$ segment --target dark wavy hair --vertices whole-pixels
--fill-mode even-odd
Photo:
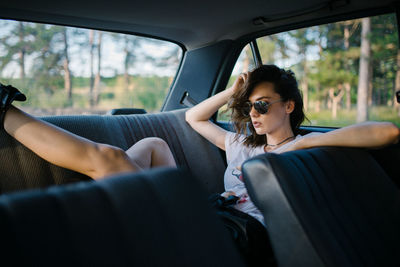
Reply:
[[[299,127],[306,117],[305,116],[303,108],[303,100],[294,74],[292,71],[282,69],[274,65],[263,65],[250,72],[248,78],[241,88],[234,94],[229,102],[228,107],[232,109],[231,120],[237,133],[247,134],[247,136],[244,141],[244,145],[255,147],[267,144],[266,135],[258,135],[251,123],[250,117],[242,115],[241,109],[248,100],[255,87],[263,82],[271,82],[274,86],[275,92],[279,94],[281,98],[284,102],[291,100],[294,101],[295,106],[293,111],[290,115],[290,123],[292,130],[296,136],[299,132]]]

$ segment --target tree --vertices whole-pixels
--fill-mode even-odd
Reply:
[[[335,88],[333,87],[329,88],[329,96],[332,102],[332,118],[335,119],[337,118],[338,103],[339,103],[343,96],[345,91],[343,90],[343,86],[342,84],[338,84],[337,88],[340,90],[338,92],[335,96]]]
[[[129,82],[130,84],[129,77],[129,68],[133,66],[135,63],[137,58],[135,49],[136,50],[139,45],[139,42],[138,37],[134,36],[126,35],[125,34],[123,39],[124,43],[124,72],[125,88],[127,92],[129,89]]]
[[[20,78],[23,79],[25,78],[25,57],[26,49],[24,45],[20,48],[19,55],[19,62],[21,70],[20,71]],[[23,22],[19,22],[19,43],[23,44],[25,35]]]
[[[34,50],[33,45],[34,40],[33,31],[33,25],[25,22],[19,22],[17,23],[12,23],[4,25],[5,26],[15,25],[11,29],[8,35],[0,39],[0,43],[3,48],[2,50],[6,51],[5,55],[0,57],[0,71],[2,71],[12,62],[16,62],[19,66],[19,78],[24,81],[26,74],[26,68],[25,66],[26,56],[32,54]]]
[[[344,65],[347,59],[343,56],[347,53],[345,52],[332,52],[326,49],[322,54],[320,59],[315,63],[315,67],[318,71],[310,75],[310,79],[318,81],[318,85],[324,89],[320,92],[326,94],[331,104],[327,108],[331,108],[332,114],[332,118],[336,120],[337,114],[338,106],[345,92],[344,85],[348,83],[351,84],[355,76],[344,68]]]
[[[70,64],[69,55],[69,47],[67,29],[66,27],[63,27],[62,32],[63,39],[64,45],[64,61],[63,65],[64,73],[64,88],[67,93],[67,97],[69,102],[73,101],[72,100],[72,79],[69,64]]]
[[[359,24],[359,20],[352,20],[350,21],[345,21],[342,23],[344,27],[343,33],[343,37],[344,51],[346,51],[346,58],[350,59],[352,58],[351,53],[352,55],[352,51],[350,51],[350,37],[352,36]],[[344,85],[346,97],[346,101],[345,105],[348,112],[351,108],[351,85],[349,82],[345,82]],[[345,62],[344,66],[346,71],[351,72],[351,67],[350,60],[348,60]]]
[[[318,47],[318,61],[321,61],[323,58],[323,46],[322,44],[323,40],[327,34],[327,27],[323,25],[319,26],[314,27],[316,32],[317,32],[317,38],[316,43]],[[321,100],[323,99],[323,95],[324,95],[321,91],[321,84],[319,80],[314,79],[315,83],[315,110],[316,112],[320,112]],[[310,78],[314,77],[311,73]]]
[[[131,96],[130,92],[131,86],[131,78],[129,74],[130,69],[135,65],[137,59],[137,55],[136,51],[140,46],[140,38],[136,36],[124,34],[125,35],[117,34],[112,34],[111,36],[115,42],[120,44],[119,47],[122,47],[123,57],[123,80],[124,94],[131,97],[124,99],[122,105],[127,105],[134,106],[134,99],[137,96],[134,94]]]
[[[380,105],[394,105],[395,101],[393,101],[394,94],[394,90],[396,87],[396,83],[400,83],[400,81],[396,81],[400,68],[400,60],[398,64],[398,57],[400,57],[398,47],[398,40],[396,16],[392,14],[387,15],[383,15],[370,18],[373,26],[371,30],[371,64],[374,76],[372,82],[373,89],[371,97],[375,104]]]
[[[359,78],[357,94],[357,122],[360,122],[368,120],[368,88],[369,82],[368,84],[369,78],[369,68],[371,53],[369,35],[371,31],[370,18],[363,18],[362,21],[361,46],[360,49],[360,57]]]
[[[315,44],[315,41],[309,36],[312,29],[310,28],[305,28],[297,30],[292,31],[288,34],[294,39],[297,46],[297,52],[299,56],[300,60],[301,72],[301,82],[300,82],[303,94],[304,109],[307,111],[309,102],[309,83],[308,76],[309,72],[307,59],[306,55],[309,47]]]
[[[63,68],[63,60],[64,48],[62,36],[62,28],[58,26],[53,26],[41,24],[35,24],[33,28],[33,34],[35,37],[34,44],[35,54],[34,63],[32,67],[32,74],[35,79],[35,83],[38,88],[42,88],[47,94],[51,95],[62,86],[63,76],[62,78],[61,72]]]
[[[94,105],[94,93],[93,95],[94,87],[94,73],[93,69],[94,65],[94,50],[95,46],[94,41],[94,37],[95,33],[94,30],[90,30],[89,33],[89,40],[90,58],[90,82],[89,95],[90,107],[93,107]]]
[[[100,30],[98,33],[97,53],[97,71],[96,76],[94,82],[94,104],[97,105],[98,105],[99,101],[100,90],[101,74],[101,49],[102,37],[102,33]]]

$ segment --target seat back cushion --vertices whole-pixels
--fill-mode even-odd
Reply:
[[[194,131],[185,121],[185,109],[182,110],[172,111],[153,114],[145,114],[110,116],[83,116],[64,116],[44,117],[43,119],[62,128],[96,142],[111,144],[125,150],[138,141],[146,137],[159,137],[165,140],[171,149],[176,161],[179,166],[186,168],[191,172],[193,177],[201,182],[209,193],[223,192],[223,175],[225,168],[225,162],[220,150]],[[63,184],[83,180],[89,180],[90,178],[78,173],[64,169],[48,163],[34,154],[2,130],[0,136],[0,193],[30,188],[44,187],[54,184]]]
[[[330,147],[289,152],[278,155],[272,153],[259,156],[244,163],[243,168],[244,179],[251,198],[264,215],[274,251],[280,266],[400,266],[400,192],[398,188],[366,150]]]
[[[28,190],[0,196],[0,249],[3,262],[15,266],[244,266],[240,255],[236,249],[227,231],[211,209],[205,192],[197,181],[188,178],[189,173],[175,169],[163,169],[159,168],[135,174],[126,174],[96,182],[82,182],[69,185],[55,186],[40,190]]]
[[[389,146],[379,149],[370,149],[369,152],[373,157],[385,171],[389,177],[393,180],[396,185],[400,188],[400,170],[399,166],[400,158],[400,142],[396,143],[398,144],[393,144]]]

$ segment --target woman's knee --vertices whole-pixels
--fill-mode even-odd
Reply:
[[[97,144],[95,151],[92,156],[92,161],[94,166],[94,170],[95,174],[93,176],[101,177],[115,173],[127,171],[136,171],[138,170],[135,166],[130,160],[125,151],[120,148],[113,146],[105,144]]]
[[[149,137],[142,139],[141,142],[148,146],[154,151],[162,151],[166,149],[169,149],[169,147],[168,143],[164,140],[158,137]]]
[[[167,142],[164,140],[160,138],[156,137],[151,137],[153,138],[149,138],[148,143],[149,141],[151,148],[152,146],[151,162],[151,166],[153,167],[160,166],[176,166],[176,163],[172,154],[172,152]]]

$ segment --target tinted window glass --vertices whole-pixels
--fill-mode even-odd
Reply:
[[[103,114],[113,108],[144,108],[149,112],[158,111],[161,107],[167,92],[173,80],[178,68],[182,53],[181,48],[173,43],[147,38],[101,31],[5,20],[0,20],[0,83],[11,84],[21,89],[28,96],[28,101],[17,105],[32,114],[37,115],[66,114]]]
[[[398,48],[398,37],[396,17],[394,13],[366,18],[344,21],[296,30],[264,37],[257,39],[258,44],[264,64],[275,64],[281,67],[288,68],[295,72],[303,95],[306,113],[312,125],[321,126],[345,126],[359,121],[372,120],[388,120],[400,125],[400,112],[399,106],[394,100],[396,88],[400,89],[400,71],[397,60],[400,56]]]
[[[393,13],[372,17],[345,21],[300,29],[259,38],[257,40],[263,64],[275,64],[281,67],[292,70],[296,75],[304,99],[306,114],[310,121],[304,125],[325,126],[345,126],[359,121],[372,120],[378,120],[391,121],[400,126],[400,105],[395,102],[395,91],[400,90],[400,52],[398,48],[398,37],[396,17]],[[237,77],[237,72],[233,71],[231,80]],[[220,116],[221,119],[227,119],[229,114]],[[238,62],[240,66],[241,57]]]

